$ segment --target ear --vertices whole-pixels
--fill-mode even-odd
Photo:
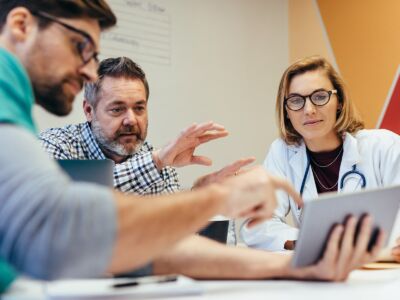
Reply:
[[[17,7],[12,9],[7,16],[5,25],[3,30],[5,35],[8,39],[14,46],[19,43],[23,43],[27,41],[32,34],[38,30],[38,22],[34,17],[29,10],[24,7]]]
[[[88,122],[91,122],[93,119],[94,109],[90,103],[85,99],[84,98],[83,105],[83,110],[85,115]]]

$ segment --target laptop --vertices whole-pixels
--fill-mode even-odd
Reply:
[[[94,183],[110,187],[113,187],[113,169],[114,163],[110,160],[107,159],[103,160],[56,160],[60,166],[69,176],[73,181],[80,181]]]
[[[227,242],[228,237],[229,223],[230,223],[229,219],[218,217],[214,217],[216,218],[211,219],[209,224],[206,227],[199,231],[200,235],[214,240],[224,244],[228,243]]]
[[[296,243],[295,251],[292,263],[293,267],[304,267],[314,264],[320,260],[325,249],[327,240],[332,229],[335,224],[343,223],[350,214],[358,218],[366,214],[373,216],[374,229],[370,239],[370,246],[372,246],[377,236],[378,228],[382,229],[386,233],[386,237],[391,236],[392,229],[399,210],[400,200],[400,185],[390,187],[368,190],[355,193],[339,194],[326,194],[322,196],[317,200],[304,203],[303,220],[300,230],[299,237]],[[387,244],[389,238],[386,238],[385,244]]]
[[[114,164],[113,161],[107,159],[105,160],[57,160],[58,163],[65,172],[69,175],[72,180],[94,183],[106,186],[113,187],[113,168]],[[227,243],[227,239],[229,223],[229,219],[223,218],[213,218],[207,226],[198,233],[201,235],[223,243]]]

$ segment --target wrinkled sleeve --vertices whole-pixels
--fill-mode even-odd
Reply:
[[[298,233],[298,229],[290,226],[286,222],[285,218],[290,212],[289,196],[285,192],[279,191],[277,193],[277,207],[271,219],[258,225],[253,228],[248,228],[245,223],[241,229],[241,237],[248,246],[273,251],[280,251],[284,250],[284,245],[287,240],[297,240]],[[283,162],[288,160],[287,153],[284,149],[283,141],[277,140],[272,144],[270,149],[264,162],[264,166],[267,171],[273,175],[287,179],[287,174],[286,174]]]
[[[52,279],[64,277],[79,277],[98,276],[104,273],[111,259],[112,251],[116,233],[116,211],[111,190],[97,185],[80,183],[73,183],[45,153],[36,138],[21,128],[9,125],[0,125],[0,135],[2,142],[0,149],[0,163],[2,171],[0,173],[0,255],[21,272],[36,278],[47,279]]]
[[[173,193],[180,190],[180,186],[178,176],[176,170],[170,167],[165,167],[159,172],[154,163],[151,152],[145,152],[135,156],[125,162],[115,165],[114,170],[114,187],[122,192],[133,193],[140,195],[153,195],[169,193]]]

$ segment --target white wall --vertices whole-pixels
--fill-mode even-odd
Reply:
[[[155,3],[164,8],[169,19],[170,48],[166,50],[170,55],[168,64],[152,63],[139,57],[135,58],[133,52],[114,52],[131,57],[141,65],[147,74],[150,85],[150,112],[148,140],[156,146],[161,146],[174,137],[183,128],[195,121],[199,122],[211,120],[221,123],[230,131],[230,136],[226,138],[201,147],[197,152],[211,157],[214,162],[212,167],[193,166],[178,170],[184,187],[190,187],[193,180],[202,174],[215,170],[241,157],[248,156],[255,156],[260,164],[263,160],[268,146],[277,135],[274,113],[275,97],[280,76],[288,64],[288,16],[286,0],[169,0],[162,1],[131,0],[131,3]],[[77,122],[84,120],[81,108],[81,96],[75,103],[73,114],[65,118],[55,118],[37,108],[35,114],[40,129]],[[111,5],[116,5],[117,1],[110,1]],[[105,46],[110,42],[105,40]]]

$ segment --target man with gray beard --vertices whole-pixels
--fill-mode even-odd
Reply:
[[[123,192],[129,192],[142,195],[151,195],[176,192],[181,188],[175,168],[192,164],[211,165],[211,160],[206,157],[193,155],[195,148],[185,150],[185,136],[194,130],[213,131],[212,135],[206,136],[201,143],[226,136],[227,132],[223,126],[210,122],[191,126],[186,129],[174,140],[161,149],[155,150],[146,140],[148,125],[148,112],[147,107],[149,95],[149,87],[145,74],[139,66],[128,58],[124,57],[104,59],[99,66],[99,79],[95,82],[86,84],[83,108],[88,122],[75,125],[70,125],[60,128],[53,128],[41,133],[40,138],[45,149],[54,159],[111,159],[115,162],[114,173],[114,187]],[[252,162],[252,158],[239,160],[217,172],[202,177],[196,181],[194,187],[198,187],[234,174],[243,166]],[[177,157],[171,162],[169,157]],[[181,154],[170,156],[173,152]]]

